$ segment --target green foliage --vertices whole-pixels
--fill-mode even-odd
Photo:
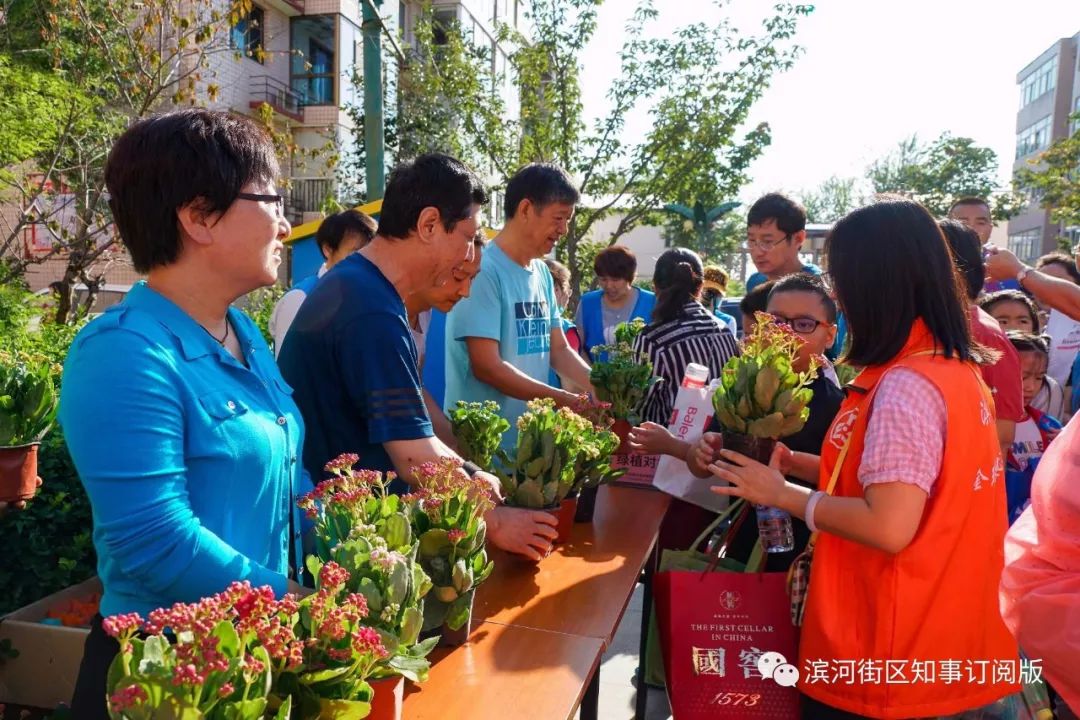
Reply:
[[[271,286],[260,288],[248,294],[245,301],[245,311],[255,323],[269,346],[273,347],[274,338],[269,329],[269,322],[275,306],[287,291],[279,282]]]
[[[924,144],[915,136],[903,140],[892,153],[874,162],[868,169],[868,177],[875,193],[895,193],[910,197],[923,204],[936,217],[945,217],[951,204],[962,196],[973,196],[991,199],[994,220],[1005,220],[1019,210],[1019,201],[1015,193],[1003,192],[996,180],[998,165],[996,153],[988,148],[977,146],[973,139],[953,136],[946,132],[932,142]]]
[[[636,414],[648,390],[655,381],[652,364],[645,358],[639,357],[633,348],[634,340],[646,325],[640,317],[629,323],[620,323],[616,328],[614,345],[598,347],[594,352],[604,358],[594,363],[590,372],[590,379],[599,400],[611,404],[611,410],[615,418],[636,424],[638,419]]]
[[[512,458],[500,449],[498,453],[502,466],[495,469],[502,484],[503,492],[507,505],[538,509],[555,507],[566,497],[580,488],[585,479],[579,473],[582,463],[596,459],[601,452],[592,423],[565,407],[556,410],[551,399],[537,399],[528,403],[527,410],[518,420],[518,441]]]
[[[808,223],[832,224],[863,204],[865,199],[859,188],[859,179],[852,177],[843,178],[833,175],[821,183],[817,188],[801,193],[799,199],[806,209]]]
[[[1068,226],[1080,226],[1080,113],[1072,115],[1073,131],[1071,136],[1057,141],[1030,162],[1032,167],[1023,168],[1016,174],[1016,186],[1036,195],[1041,206],[1049,210],[1053,221]]]
[[[816,374],[816,363],[805,373],[796,372],[793,367],[801,342],[788,328],[775,324],[765,313],[759,313],[756,324],[743,344],[742,353],[730,359],[723,369],[721,383],[714,393],[713,402],[717,420],[726,430],[761,438],[782,438],[802,430],[809,414],[808,404],[812,397],[810,386]]]
[[[16,446],[40,441],[55,420],[58,399],[52,378],[52,370],[46,358],[25,354],[16,355],[0,352],[0,446]]]
[[[456,407],[449,412],[448,416],[462,457],[487,471],[491,471],[494,455],[500,445],[503,434],[510,428],[509,422],[499,414],[499,406],[494,401],[486,401],[482,403],[467,403],[459,400]]]

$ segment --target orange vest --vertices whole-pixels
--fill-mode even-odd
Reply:
[[[801,692],[823,703],[845,711],[876,718],[895,719],[947,715],[986,705],[1020,689],[1018,684],[995,679],[995,667],[1008,663],[1018,675],[1018,647],[1001,620],[997,590],[1003,567],[1003,542],[1007,527],[1005,487],[991,396],[974,365],[938,355],[911,356],[934,348],[934,338],[921,320],[914,325],[905,348],[888,364],[866,369],[855,381],[823,444],[819,487],[825,490],[848,434],[851,442],[833,494],[842,497],[863,497],[858,475],[874,386],[892,367],[905,366],[930,380],[943,395],[947,412],[947,432],[942,466],[913,541],[899,553],[891,554],[823,532],[817,540],[800,643]],[[808,670],[828,663],[827,682]]]

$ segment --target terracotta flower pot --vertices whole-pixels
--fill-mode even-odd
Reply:
[[[370,680],[369,683],[374,691],[370,712],[366,720],[401,720],[402,716],[404,685],[405,678],[399,675],[377,680]]]
[[[445,624],[441,627],[440,634],[439,647],[457,647],[465,644],[471,632],[472,626],[472,602],[470,602],[470,610],[469,617],[463,626],[456,630],[452,630],[449,626]]]
[[[545,510],[555,516],[557,520],[557,527],[558,535],[554,543],[565,543],[569,538],[573,524],[577,506],[577,498],[564,498],[555,508],[545,508]]]
[[[0,447],[0,502],[16,502],[30,499],[35,495],[37,487],[37,459],[39,442],[18,446],[8,446]]]
[[[582,488],[577,499],[577,506],[574,521],[582,523],[591,523],[593,519],[595,510],[596,499],[599,486]]]
[[[616,454],[630,454],[632,451],[629,445],[629,434],[633,427],[629,421],[624,419],[616,419],[610,429],[613,432],[620,438],[620,446],[615,450]]]
[[[769,463],[777,442],[776,438],[761,438],[745,434],[726,431],[722,432],[724,449],[737,452],[766,465]]]

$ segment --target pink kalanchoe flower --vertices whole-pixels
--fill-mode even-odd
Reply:
[[[365,626],[361,626],[354,630],[352,636],[352,648],[358,654],[370,653],[377,658],[382,658],[387,657],[388,653],[377,631],[373,628]]]
[[[359,455],[352,453],[345,453],[327,463],[324,469],[327,472],[347,471],[351,470],[353,466],[359,462]]]
[[[235,689],[234,684],[226,682],[219,688],[218,693],[219,698],[223,699],[228,697],[234,693]]]
[[[144,624],[142,619],[137,613],[118,614],[103,620],[103,627],[106,633],[115,638],[116,638],[136,632]]]
[[[109,703],[111,710],[115,713],[121,713],[127,710],[137,707],[147,700],[148,696],[145,690],[140,685],[130,685],[114,692],[109,699]]]
[[[338,588],[346,584],[349,578],[349,572],[332,560],[323,565],[319,573],[320,587],[327,588]]]
[[[465,531],[457,528],[448,531],[448,538],[452,544],[457,545],[461,541],[466,538],[467,534]]]

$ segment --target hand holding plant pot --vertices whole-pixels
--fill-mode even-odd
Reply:
[[[447,458],[440,462],[424,464],[415,470],[421,487],[405,499],[411,507],[412,520],[419,543],[418,560],[432,581],[434,587],[424,603],[424,630],[443,628],[442,645],[461,645],[469,635],[474,589],[489,576],[494,566],[488,559],[485,548],[486,526],[483,515],[495,505],[488,487],[483,481],[468,478],[460,471],[460,462]]]
[[[499,406],[491,400],[483,403],[467,403],[459,401],[456,407],[450,411],[448,416],[462,456],[482,469],[490,471],[493,466],[493,458],[500,445],[503,435],[510,427],[509,421],[499,415]]]
[[[38,443],[51,427],[56,415],[57,399],[49,363],[43,358],[24,355],[17,357],[7,353],[0,353],[0,504],[11,503],[18,505],[33,497],[40,482],[37,476],[37,455]]]
[[[767,314],[758,313],[750,333],[743,343],[741,354],[730,359],[724,368],[720,386],[716,389],[713,400],[717,420],[724,429],[723,442],[725,450],[737,452],[762,464],[768,465],[778,439],[795,433],[802,429],[809,415],[808,405],[812,397],[811,385],[818,369],[817,359],[812,360],[808,371],[801,373],[794,370],[794,364],[802,341],[787,327],[774,323]],[[790,517],[782,511],[758,505],[759,530],[765,549],[770,552],[784,552],[792,549],[793,545]]]

